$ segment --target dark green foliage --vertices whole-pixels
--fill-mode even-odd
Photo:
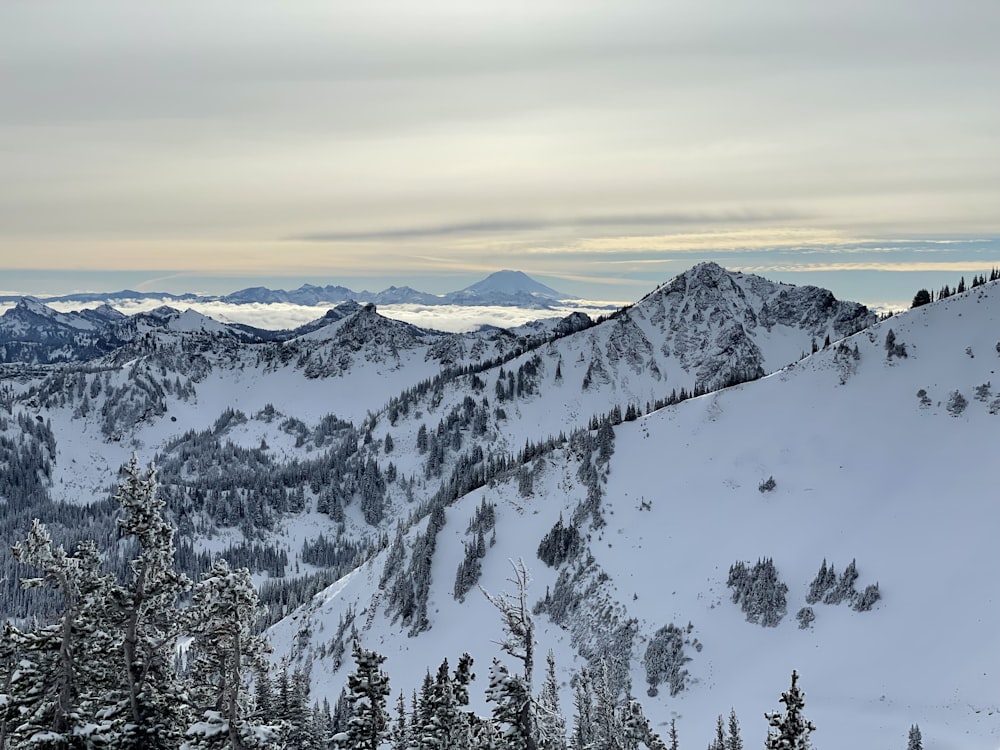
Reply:
[[[464,544],[464,556],[457,569],[453,593],[455,599],[462,601],[466,593],[478,584],[481,571],[481,560],[485,555],[485,542],[481,533],[474,542]]]
[[[919,307],[930,303],[933,301],[931,293],[925,289],[920,289],[915,295],[911,304],[911,309]]]
[[[582,545],[582,541],[577,527],[573,524],[564,524],[562,515],[550,531],[540,541],[537,551],[537,557],[550,567],[557,567],[567,561],[576,557],[579,553]]]
[[[885,342],[885,349],[887,353],[887,358],[891,360],[893,357],[902,358],[907,358],[907,352],[905,344],[897,341],[894,331],[890,328],[887,332]]]

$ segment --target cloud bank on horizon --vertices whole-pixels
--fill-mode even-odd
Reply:
[[[165,291],[232,291],[235,279],[392,283],[446,292],[501,268],[518,268],[580,296],[628,301],[699,260],[828,286],[847,299],[897,296],[937,274],[974,273],[1000,263],[1000,110],[990,98],[1000,67],[993,31],[1000,25],[1000,6],[991,0],[851,2],[824,6],[777,0],[750,5],[549,0],[545,2],[320,3],[309,0],[153,4],[100,0],[94,3],[0,4],[0,75],[6,96],[0,126],[0,270],[7,286],[34,293],[114,287],[109,271]],[[885,289],[892,271],[909,277]]]

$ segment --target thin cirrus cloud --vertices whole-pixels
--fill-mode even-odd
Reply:
[[[468,235],[513,233],[565,228],[609,229],[613,230],[647,228],[653,226],[702,225],[785,221],[804,218],[799,214],[788,211],[740,211],[736,212],[678,212],[600,215],[554,218],[497,219],[423,226],[417,226],[350,231],[332,231],[303,233],[287,238],[295,241],[318,242],[369,241],[400,239],[419,239]]]

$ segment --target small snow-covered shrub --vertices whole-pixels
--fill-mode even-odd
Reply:
[[[946,408],[951,415],[957,417],[964,411],[968,404],[967,399],[957,390],[950,395]]]
[[[812,607],[808,606],[804,606],[796,613],[796,618],[799,623],[799,629],[805,629],[810,628],[816,617],[815,613]]]

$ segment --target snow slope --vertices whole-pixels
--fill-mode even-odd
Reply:
[[[976,388],[996,380],[1000,331],[1000,287],[992,284],[892,318],[761,380],[692,399],[618,427],[603,500],[604,528],[587,528],[589,550],[608,579],[591,599],[608,596],[612,611],[639,621],[631,662],[633,688],[660,729],[676,716],[683,747],[711,741],[715,717],[736,708],[748,747],[759,746],[767,730],[762,712],[775,709],[793,668],[799,671],[817,748],[902,746],[911,723],[919,723],[927,749],[996,748],[1000,743],[1000,702],[996,688],[1000,665],[1000,597],[996,592],[996,529],[1000,527],[993,462],[1000,421],[995,393],[976,399]],[[482,499],[497,503],[497,542],[483,561],[482,585],[493,593],[508,588],[509,559],[524,558],[534,576],[533,600],[555,585],[556,573],[536,558],[537,542],[561,515],[568,520],[584,492],[576,478],[577,457],[562,449],[534,461],[534,493],[522,498],[515,479],[473,492],[448,508],[433,562],[429,631],[412,638],[386,615],[379,585],[385,552],[271,630],[277,653],[311,661],[316,695],[336,698],[351,665],[335,668],[329,653],[339,619],[352,609],[364,644],[385,654],[394,689],[408,693],[446,656],[452,664],[465,649],[474,654],[480,679],[473,693],[480,711],[489,660],[498,655],[499,617],[475,590],[459,603],[450,595],[469,520]],[[731,563],[771,557],[788,588],[788,615],[773,629],[750,624],[731,600],[726,581]],[[646,697],[642,655],[650,635],[669,622],[692,627],[702,651],[689,650],[690,687],[676,696]],[[794,616],[824,557],[840,571],[855,558],[861,587],[878,582],[883,597],[869,613],[818,603],[812,628],[800,630]],[[583,664],[570,642],[569,632],[538,616],[539,654],[553,647],[564,681]],[[908,355],[888,357],[884,341],[890,328]],[[969,402],[956,416],[947,405],[956,390]],[[757,486],[773,475],[776,489],[763,494]],[[540,429],[551,432],[559,420],[554,414]],[[571,714],[568,686],[564,685],[563,709]]]

